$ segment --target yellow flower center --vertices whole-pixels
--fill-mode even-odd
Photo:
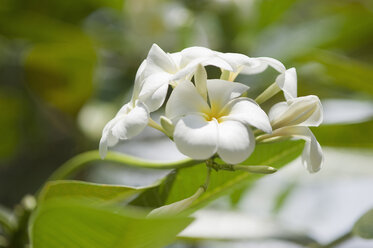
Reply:
[[[206,121],[213,121],[211,120],[216,119],[220,124],[223,120],[223,117],[227,115],[229,113],[224,109],[220,110],[220,109],[209,108],[211,109],[207,109],[200,112],[202,112],[204,117]]]

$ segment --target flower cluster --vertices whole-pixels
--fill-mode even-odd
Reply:
[[[284,138],[300,138],[306,141],[302,157],[303,162],[309,172],[317,172],[321,167],[323,157],[320,145],[308,127],[317,126],[322,122],[322,107],[318,96],[297,97],[297,77],[295,68],[286,69],[282,63],[272,58],[264,57],[251,58],[245,55],[236,53],[222,53],[202,47],[190,47],[176,53],[166,53],[155,43],[151,48],[146,59],[142,63],[137,71],[132,99],[120,109],[116,116],[105,126],[100,143],[100,155],[104,158],[108,148],[114,146],[120,140],[129,139],[137,135],[148,125],[158,129],[166,134],[174,141],[180,152],[194,159],[205,160],[217,154],[225,162],[229,164],[239,164],[248,158],[255,148],[256,142],[266,142]],[[257,74],[264,71],[270,66],[279,73],[274,83],[254,100],[244,96],[249,86],[234,81],[238,74]],[[267,114],[259,105],[280,91],[284,93],[285,101],[275,104]],[[220,79],[208,79],[205,66],[212,66],[220,68],[222,73]],[[150,118],[150,113],[159,109],[165,102],[165,115],[161,117],[160,125]],[[168,89],[173,89],[166,103]]]

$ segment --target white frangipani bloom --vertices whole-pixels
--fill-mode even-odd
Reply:
[[[314,96],[297,97],[297,77],[295,68],[286,69],[280,61],[267,57],[261,57],[251,58],[245,55],[236,53],[222,53],[202,47],[190,47],[176,53],[166,53],[158,46],[154,44],[137,71],[132,99],[120,109],[115,117],[104,128],[100,142],[100,154],[103,159],[107,152],[108,147],[114,146],[120,140],[129,139],[137,135],[148,125],[161,131],[174,140],[179,150],[184,154],[194,159],[202,160],[211,158],[215,154],[219,155],[222,160],[229,164],[241,163],[250,156],[255,147],[255,142],[263,142],[285,138],[299,138],[306,141],[302,159],[309,172],[316,172],[321,168],[323,157],[321,147],[308,127],[321,125],[323,116],[322,107],[319,98]],[[270,66],[279,73],[274,83],[269,87],[254,100],[241,96],[250,88],[244,84],[233,82],[239,73],[246,74],[257,74],[262,72]],[[283,91],[286,101],[274,105],[267,116],[258,104],[262,103],[276,94],[281,90]],[[166,99],[170,84],[173,90],[166,105],[166,116],[162,116],[159,124],[150,118],[150,113],[160,108]],[[208,79],[205,67],[210,65],[220,68],[222,72],[220,79]],[[258,131],[252,132],[251,127],[259,129],[267,133],[254,136]],[[190,82],[194,76],[194,83]]]
[[[196,80],[196,88],[191,82],[187,81],[181,83],[174,89],[166,106],[166,116],[175,123],[174,137],[174,141],[181,152],[190,157],[196,159],[208,159],[216,153],[227,163],[235,164],[244,161],[253,152],[255,145],[255,138],[249,126],[253,126],[266,132],[271,132],[271,128],[268,117],[265,113],[255,102],[248,98],[240,97],[244,92],[248,90],[248,86],[242,84],[221,80],[216,79],[212,80],[207,80],[207,87],[199,86],[204,84]],[[202,93],[200,89],[206,88],[206,94]],[[209,100],[209,105],[207,101],[207,95]]]
[[[286,102],[282,102],[278,103],[272,107],[269,113],[269,116],[273,130],[273,133],[268,135],[266,134],[259,138],[261,140],[282,137],[293,137],[302,139],[306,141],[302,156],[302,160],[305,166],[310,173],[314,173],[320,170],[323,162],[323,153],[320,145],[311,131],[308,127],[311,126],[319,126],[322,122],[323,118],[323,114],[321,102],[317,96],[310,95],[308,96],[300,97],[289,100]]]
[[[149,111],[147,106],[142,102],[138,100],[138,98],[141,88],[141,83],[143,79],[144,73],[145,63],[143,62],[139,68],[136,75],[134,90],[133,95],[131,101],[123,106],[118,112],[115,117],[106,124],[103,130],[101,139],[100,141],[99,150],[101,158],[104,158],[106,155],[108,147],[115,146],[118,142],[120,140],[130,139],[135,136],[142,132],[144,128],[148,125],[149,119]]]

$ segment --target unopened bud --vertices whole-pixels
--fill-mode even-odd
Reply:
[[[276,172],[277,170],[276,168],[268,166],[258,165],[233,165],[233,169],[236,170],[246,171],[247,172],[259,174],[271,174]]]
[[[162,127],[166,133],[169,137],[173,137],[174,127],[174,126],[171,120],[164,116],[161,116],[160,118],[160,122]]]

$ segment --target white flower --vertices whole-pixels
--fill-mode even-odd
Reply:
[[[306,141],[302,156],[302,160],[305,166],[310,173],[314,173],[320,170],[323,162],[323,153],[320,145],[311,131],[308,127],[311,126],[319,126],[322,122],[323,118],[323,114],[321,102],[317,96],[310,95],[310,96],[299,97],[283,102],[278,103],[272,107],[269,113],[269,116],[273,130],[274,130],[272,134],[266,135],[266,134],[259,138],[260,140],[281,137],[293,137],[302,139]]]
[[[130,139],[135,136],[142,132],[147,125],[149,121],[149,111],[147,106],[142,102],[137,99],[141,90],[144,73],[145,63],[142,63],[137,72],[135,82],[134,90],[133,95],[131,101],[123,106],[118,112],[115,117],[106,124],[103,130],[101,139],[100,141],[99,150],[101,158],[104,158],[106,155],[108,147],[115,146],[118,142],[120,140]]]
[[[207,87],[197,86],[204,83],[196,81],[196,87],[189,81],[182,82],[174,89],[166,106],[166,116],[175,123],[174,140],[179,150],[184,154],[195,159],[207,159],[216,153],[227,163],[235,164],[243,161],[253,152],[255,145],[255,138],[248,124],[267,132],[271,132],[271,128],[268,117],[265,113],[255,102],[248,98],[239,97],[249,88],[245,85],[222,80],[214,79],[216,80],[207,80]],[[201,95],[198,89],[206,88],[207,92]],[[208,95],[209,105],[205,98],[204,95]]]

